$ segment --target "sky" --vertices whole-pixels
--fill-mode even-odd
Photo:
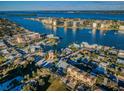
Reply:
[[[0,1],[0,11],[24,11],[29,10],[27,11],[32,10],[124,10],[124,1],[119,1],[121,2],[117,1]]]

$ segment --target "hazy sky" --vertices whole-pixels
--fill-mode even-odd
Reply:
[[[29,10],[124,10],[124,3],[122,0],[121,2],[117,1],[112,1],[108,2],[107,0],[107,2],[105,1],[99,2],[101,1],[0,1],[0,11],[6,11],[10,10],[8,11],[18,10],[16,11],[20,10],[18,11]]]

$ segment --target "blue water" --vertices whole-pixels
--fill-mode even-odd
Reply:
[[[35,14],[37,15],[32,17],[58,17],[71,18],[80,18],[95,19],[103,19],[112,20],[110,19],[117,20],[124,20],[124,13],[122,14],[109,14],[99,13],[101,12],[97,13],[89,13],[91,12],[87,13],[65,13],[63,12],[53,13],[42,11],[20,11],[22,12],[18,11],[0,11],[0,17],[7,17],[9,16],[4,15],[6,14]],[[12,15],[10,16],[9,17],[12,17]],[[15,18],[16,16],[13,15]],[[31,17],[33,16],[29,16]]]
[[[117,33],[119,32],[113,30],[111,31],[106,32],[97,30],[98,31],[92,31],[92,29],[79,29],[75,31],[71,29],[67,29],[65,32],[64,28],[57,28],[57,30],[55,31],[51,29],[45,28],[41,23],[34,21],[26,20],[22,18],[18,17],[14,18],[9,18],[13,21],[30,30],[36,32],[40,33],[51,34],[51,33],[61,37],[63,38],[57,48],[59,48],[57,49],[63,48],[74,42],[79,43],[83,42],[81,41],[87,42],[91,44],[95,44],[94,43],[102,45],[111,46],[111,47],[113,46],[119,49],[124,49],[124,34],[120,33]]]
[[[64,28],[55,28],[56,30],[49,29],[49,28],[44,26],[42,23],[34,21],[23,19],[27,17],[23,16],[5,16],[0,15],[1,18],[6,18],[14,22],[15,22],[20,25],[34,32],[37,32],[43,34],[53,34],[62,37],[62,39],[58,46],[55,48],[59,50],[59,49],[67,47],[70,44],[74,42],[79,43],[84,42],[88,42],[90,44],[96,44],[109,46],[113,47],[113,46],[118,49],[124,49],[124,34],[118,32],[113,30],[105,32],[100,30],[94,31],[91,29],[79,29],[75,30],[73,29],[69,29],[65,30]],[[86,14],[66,13],[49,13],[37,12],[37,16],[29,16],[32,17],[63,17],[78,18],[95,19],[103,19],[112,20],[110,19],[119,20],[124,20],[124,14],[90,14]],[[6,87],[0,86],[0,90],[5,90],[10,82],[11,81],[7,81],[4,85]],[[20,90],[21,85],[17,87],[11,90]],[[22,13],[26,13],[28,12],[24,12]],[[13,12],[16,13],[18,12]],[[1,15],[1,11],[0,13]],[[18,13],[20,13],[19,11]]]
[[[80,18],[93,19],[101,19],[105,20],[103,19],[112,20],[110,19],[117,20],[124,20],[124,16],[123,18],[124,14],[102,14],[98,13],[100,14],[86,13],[77,13],[79,14],[75,13],[46,13],[48,14],[43,13],[42,14],[38,14],[38,16],[42,16],[51,17],[58,17],[71,18]]]
[[[26,17],[22,16],[20,17],[14,16],[3,16],[5,17],[28,29],[32,31],[37,32],[43,34],[43,33],[48,34],[54,34],[63,38],[60,43],[56,48],[59,49],[63,48],[74,42],[79,43],[83,42],[81,41],[87,42],[91,44],[95,44],[104,45],[108,46],[113,47],[113,46],[118,49],[124,49],[124,34],[118,32],[113,30],[111,31],[103,32],[105,31],[99,31],[101,30],[94,31],[91,29],[66,29],[66,30],[63,28],[55,28],[55,30],[49,28],[44,26],[42,23],[34,21],[23,19]],[[86,13],[82,14],[66,13],[42,13],[38,12],[37,16],[30,16],[33,17],[44,17],[48,16],[57,17],[63,17],[80,18],[86,18],[103,19],[107,19],[124,20],[124,14],[116,14],[118,15],[112,14],[88,14]]]
[[[90,44],[95,44],[104,45],[108,46],[113,47],[113,46],[118,49],[124,49],[124,34],[118,32],[113,30],[105,32],[106,31],[99,31],[101,30],[94,31],[91,29],[68,29],[60,28],[50,29],[42,24],[42,23],[34,21],[23,19],[27,17],[21,16],[2,16],[0,17],[5,17],[28,29],[32,31],[37,32],[43,34],[43,33],[48,34],[54,34],[58,36],[62,37],[62,39],[58,46],[55,48],[59,50],[59,49],[67,47],[70,44],[74,42],[79,43],[84,42],[88,42]],[[65,17],[76,18],[97,19],[103,19],[112,20],[110,19],[119,20],[124,20],[124,14],[104,14],[96,13],[98,14],[84,13],[79,14],[75,13],[50,13],[38,12],[34,12],[37,13],[37,16],[29,16],[32,17]],[[22,12],[25,13],[27,12]],[[15,11],[14,13],[16,13]],[[18,13],[20,13],[19,11]],[[29,11],[28,13],[30,13]]]

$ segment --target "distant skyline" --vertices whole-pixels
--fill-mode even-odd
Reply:
[[[23,11],[38,10],[124,10],[124,2],[122,1],[0,1],[0,11]]]

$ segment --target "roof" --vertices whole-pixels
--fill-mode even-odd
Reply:
[[[118,57],[117,62],[120,63],[124,64],[124,59],[120,58],[119,59]]]
[[[4,42],[0,41],[0,46],[5,46]]]
[[[62,68],[66,69],[69,65],[67,62],[59,61],[60,62],[56,65],[59,67],[63,67]]]

